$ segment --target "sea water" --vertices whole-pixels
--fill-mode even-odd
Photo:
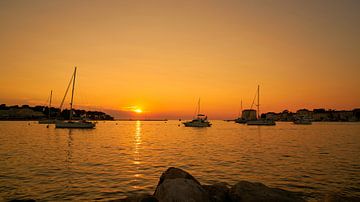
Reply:
[[[241,180],[261,182],[269,186],[303,193],[309,199],[318,199],[329,193],[337,193],[351,197],[360,195],[360,123],[313,123],[313,125],[296,125],[279,121],[276,126],[250,126],[221,121],[212,121],[213,126],[209,128],[186,128],[178,121],[116,121],[98,122],[96,129],[55,129],[53,124],[48,128],[35,122],[1,121],[0,126],[0,200],[23,199],[31,199],[51,201],[70,200],[112,200],[139,193],[147,193],[152,194],[156,187],[161,173],[171,166],[182,168],[191,174],[203,184],[211,184],[217,182],[226,182],[232,185]]]

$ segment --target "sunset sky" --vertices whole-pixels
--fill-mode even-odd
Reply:
[[[232,118],[238,115],[241,99],[245,108],[250,108],[258,83],[261,87],[261,112],[280,111],[287,109],[294,111],[300,108],[352,109],[360,106],[360,0],[338,0],[295,1],[283,0],[244,1],[232,0],[206,1],[151,1],[147,0],[87,1],[27,1],[0,1],[0,103],[13,104],[46,104],[50,91],[54,90],[54,106],[59,105],[75,66],[79,67],[75,93],[75,107],[80,108],[120,111],[116,115],[128,116],[127,111],[142,110],[139,116],[150,118],[190,118],[194,113],[198,98],[201,97],[202,111],[212,119]]]

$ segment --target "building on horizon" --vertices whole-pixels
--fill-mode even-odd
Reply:
[[[284,110],[284,111],[279,113],[269,112],[265,114],[262,114],[262,117],[266,117],[268,119],[272,119],[276,121],[293,121],[297,117],[306,117],[316,122],[326,121],[339,122],[351,122],[360,121],[360,109],[358,108],[351,110],[330,110],[332,109],[327,110],[323,108],[318,108],[320,109],[313,109],[313,111],[306,109],[301,109],[296,111],[296,113],[290,112],[288,110]]]
[[[257,118],[257,114],[256,110],[250,109],[246,109],[242,111],[242,119],[247,120],[256,120]]]

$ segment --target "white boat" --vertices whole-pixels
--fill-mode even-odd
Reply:
[[[312,120],[308,117],[304,116],[299,116],[298,118],[297,116],[293,122],[295,124],[306,125],[310,125],[312,124]]]
[[[56,120],[55,119],[51,119],[51,109],[52,95],[52,91],[51,89],[50,95],[48,109],[48,117],[47,119],[39,120],[38,123],[41,124],[55,124]]]
[[[95,125],[97,124],[88,121],[82,120],[76,121],[72,120],[73,107],[73,103],[74,91],[75,86],[76,72],[77,68],[75,66],[74,72],[71,79],[69,84],[65,93],[65,95],[60,106],[60,112],[68,91],[71,84],[72,82],[72,92],[70,106],[70,110],[69,119],[68,121],[64,121],[60,120],[56,121],[55,126],[57,128],[71,128],[86,129],[90,129],[95,128]]]
[[[207,120],[207,116],[203,114],[200,114],[200,100],[199,98],[197,112],[196,119],[195,117],[192,121],[184,122],[182,123],[186,126],[184,127],[210,127],[212,124]]]
[[[276,122],[274,120],[270,119],[262,119],[260,115],[260,88],[258,84],[257,93],[257,120],[247,121],[247,125],[251,125],[264,126],[272,126],[276,125]]]
[[[191,121],[185,122],[182,123],[187,127],[210,127],[212,124],[208,121],[206,116],[202,114],[198,114],[196,118]]]

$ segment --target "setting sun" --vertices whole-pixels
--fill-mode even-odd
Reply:
[[[84,1],[56,0],[13,1],[0,0],[0,173],[0,201],[63,201],[67,200],[76,201],[200,201],[360,201],[360,128],[360,0],[272,0],[209,0],[205,1],[133,0]]]

